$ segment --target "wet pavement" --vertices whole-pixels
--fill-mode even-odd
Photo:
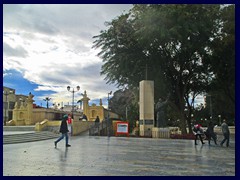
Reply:
[[[16,134],[22,134],[31,133],[35,133],[35,131],[3,131],[3,135],[7,135]]]
[[[160,139],[144,138],[122,137],[106,137],[90,136],[86,135],[70,137],[70,143],[72,146],[68,148],[65,147],[65,139],[59,142],[57,148],[54,148],[54,139],[34,142],[3,145],[3,176],[235,176],[235,138],[231,136],[230,147],[226,148],[225,146],[213,145],[203,144],[199,143],[196,147],[193,140],[173,139]]]

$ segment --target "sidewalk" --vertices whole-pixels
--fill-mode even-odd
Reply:
[[[235,176],[235,138],[230,139],[230,148],[213,145],[209,146],[207,142],[202,146],[200,142],[196,147],[193,140],[171,139],[134,138],[128,137],[101,137],[84,135],[78,136],[70,137],[70,143],[73,147],[65,148],[65,140],[60,141],[57,148],[54,148],[54,139],[35,142],[15,144],[3,145],[3,176]]]

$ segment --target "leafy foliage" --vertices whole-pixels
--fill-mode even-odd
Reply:
[[[171,97],[171,109],[177,113],[180,120],[180,126],[183,133],[186,133],[186,127],[191,125],[191,120],[190,115],[194,110],[194,100],[196,96],[208,91],[215,81],[217,85],[230,81],[231,91],[234,86],[233,77],[228,71],[232,71],[234,66],[232,62],[234,55],[234,48],[226,54],[231,58],[231,62],[227,63],[231,68],[226,67],[226,59],[217,57],[224,54],[221,44],[226,48],[234,45],[234,33],[233,29],[227,29],[226,26],[233,25],[233,14],[231,10],[232,6],[226,7],[218,5],[159,5],[155,4],[151,5],[135,5],[127,14],[123,14],[110,22],[105,24],[109,27],[106,31],[101,31],[99,36],[94,36],[94,48],[102,48],[98,56],[102,58],[104,63],[101,73],[109,83],[114,83],[121,87],[128,87],[130,90],[138,87],[140,81],[146,79],[153,80],[155,85],[155,101],[161,96],[166,96],[170,91]],[[230,76],[223,82],[220,78],[223,71]],[[216,63],[218,59],[223,64],[220,69],[216,68]],[[188,116],[185,112],[186,104],[188,109]],[[222,91],[227,92],[227,88]],[[231,92],[228,96],[232,96]]]

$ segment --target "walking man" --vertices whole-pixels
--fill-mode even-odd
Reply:
[[[220,144],[222,147],[224,143],[227,139],[226,146],[227,147],[229,147],[229,143],[230,133],[228,126],[225,119],[224,118],[222,125],[221,124],[222,130],[222,131],[224,138],[221,142]]]
[[[212,121],[210,121],[207,128],[206,133],[205,133],[208,139],[209,146],[210,144],[211,139],[213,139],[216,146],[217,144],[217,137],[215,132],[214,131],[214,127],[215,127]]]
[[[56,149],[57,147],[57,143],[63,139],[65,135],[66,144],[66,147],[70,147],[72,145],[68,144],[68,132],[69,132],[67,124],[68,116],[69,115],[65,114],[62,119],[61,125],[60,126],[60,130],[59,130],[62,134],[54,143]]]

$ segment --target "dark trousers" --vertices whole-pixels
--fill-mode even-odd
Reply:
[[[215,133],[213,132],[206,134],[208,140],[209,146],[210,144],[211,139],[213,139],[215,144],[217,145],[217,137]]]
[[[224,135],[224,139],[221,141],[220,145],[222,146],[225,141],[227,140],[226,147],[230,146],[229,145],[229,134],[222,134]]]
[[[197,145],[197,142],[198,136],[201,141],[203,145],[205,143],[203,142],[201,134],[196,134],[195,137],[195,145]]]

